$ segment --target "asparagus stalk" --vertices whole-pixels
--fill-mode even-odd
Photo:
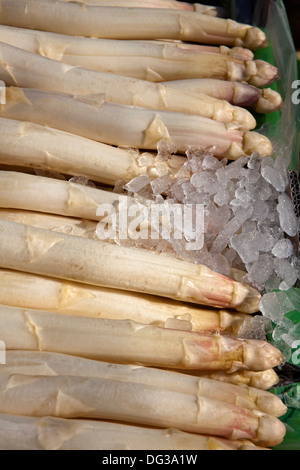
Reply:
[[[116,208],[117,211],[120,201],[120,195],[113,192],[79,184],[68,181],[22,173],[0,171],[0,208],[26,210],[79,218],[97,221],[101,220],[104,216],[97,215],[97,208],[103,204],[107,204]]]
[[[91,37],[121,39],[177,39],[185,41],[212,44],[222,44],[232,46],[243,46],[253,49],[265,47],[267,43],[266,35],[258,28],[221,18],[216,18],[196,12],[183,11],[167,9],[156,9],[109,7],[92,6],[48,0],[1,0],[0,24],[31,29],[36,29],[65,34]]]
[[[7,44],[41,55],[45,57],[65,62],[69,61],[67,55],[72,57],[77,56],[79,60],[84,60],[84,57],[142,57],[193,62],[197,60],[204,52],[210,53],[227,55],[233,58],[240,59],[246,61],[251,61],[255,58],[253,52],[248,49],[239,47],[212,46],[188,43],[184,43],[180,41],[162,40],[122,40],[90,38],[53,33],[45,31],[33,30],[21,28],[17,28],[10,26],[0,25],[0,41]]]
[[[122,365],[96,361],[60,354],[41,352],[9,351],[6,358],[6,365],[0,368],[0,375],[9,376],[15,374],[42,376],[66,376],[89,377],[130,382],[177,392],[196,395],[221,401],[251,410],[257,410],[276,417],[280,417],[287,413],[287,408],[278,397],[268,392],[245,386],[234,385],[205,378],[198,378],[190,375],[145,367],[139,367],[128,365]]]
[[[169,369],[217,371],[218,370],[233,372],[242,369],[257,371],[269,370],[283,363],[283,357],[280,351],[267,342],[254,340],[243,340],[225,335],[202,333],[180,330],[175,330],[146,325],[126,320],[113,320],[72,316],[43,311],[22,309],[13,307],[0,306],[0,315],[1,337],[5,344],[7,350],[18,350],[54,352],[86,358],[116,363],[157,367]]]
[[[26,225],[34,226],[61,233],[65,233],[76,236],[87,238],[95,239],[96,237],[97,223],[93,221],[89,220],[69,217],[59,216],[43,213],[28,211],[7,209],[0,209],[0,219],[20,223]]]
[[[232,81],[227,81],[215,79],[194,79],[190,80],[177,80],[164,83],[169,87],[179,88],[194,93],[204,93],[215,98],[227,100],[229,102],[234,105],[248,108],[252,108],[259,113],[269,113],[280,110],[283,105],[283,100],[280,94],[270,88],[260,89],[245,83],[241,83]]]
[[[110,420],[163,428],[173,428],[188,432],[224,437],[228,439],[248,439],[259,445],[269,447],[282,443],[286,430],[285,426],[279,419],[255,410],[250,410],[210,398],[203,397],[198,394],[187,394],[146,385],[124,381],[73,376],[29,376],[17,375],[0,377],[0,412],[14,415],[37,417],[86,418]]]
[[[127,248],[97,240],[90,240],[6,221],[0,221],[0,237],[2,249],[0,253],[0,267],[43,275],[51,277],[79,282],[96,286],[105,287],[156,295],[163,297],[222,308],[235,308],[244,313],[253,313],[258,311],[260,298],[258,292],[249,289],[244,285],[212,271],[204,266],[182,261],[170,256],[166,256],[146,250]]]
[[[254,131],[245,131],[236,124],[219,122],[203,117],[173,112],[153,110],[105,102],[101,96],[98,102],[94,96],[92,101],[87,98],[77,99],[70,95],[31,89],[8,87],[7,92],[6,104],[0,106],[0,117],[22,121],[27,121],[65,131],[110,145],[119,145],[140,148],[150,150],[155,150],[159,141],[163,139],[173,142],[177,147],[179,153],[185,153],[190,146],[208,148],[214,146],[212,150],[215,155],[229,158],[234,160],[245,154],[250,156],[256,149],[263,157],[272,154],[272,144],[268,138]]]
[[[103,93],[107,102],[109,102],[167,111],[172,111],[202,116],[222,122],[233,122],[249,130],[256,128],[256,119],[245,109],[233,106],[226,101],[213,98],[204,94],[192,93],[174,88],[169,88],[162,84],[150,83],[146,81],[109,73],[96,72],[78,67],[67,66],[63,63],[34,54],[0,42],[0,80],[4,80],[6,85],[13,86],[46,90],[72,94],[81,96]]]
[[[136,149],[117,148],[77,136],[66,132],[32,123],[0,118],[0,132],[1,136],[0,157],[0,164],[11,165],[22,168],[23,173],[25,167],[53,171],[63,174],[75,176],[83,176],[93,181],[114,186],[118,180],[129,181],[147,171],[139,163],[139,159],[143,157]],[[178,164],[183,165],[185,158],[176,156],[176,165],[173,157],[170,162],[160,162],[160,167],[164,166],[165,174],[173,174],[176,170]],[[156,176],[155,164],[150,171]]]
[[[49,417],[39,418],[10,415],[0,415],[0,450],[7,450],[96,450],[173,450],[249,450],[242,441],[234,441],[213,437],[208,437],[197,434],[187,433],[173,429],[166,430],[162,429],[140,427],[126,424],[92,420],[80,420]],[[257,446],[253,445],[249,449],[262,450]]]
[[[193,45],[181,43],[173,43],[162,41],[142,41],[110,40],[79,37],[71,37],[66,35],[1,26],[0,31],[0,41],[6,44],[67,64],[81,67],[99,72],[107,72],[155,82],[170,80],[209,78],[213,77],[224,80],[247,81],[258,86],[266,86],[278,79],[278,69],[267,62],[253,60],[253,54],[249,49]],[[24,56],[12,58],[11,55],[17,53],[2,44],[2,61],[10,67],[10,81],[16,73],[15,69],[25,62]],[[32,58],[30,67],[38,67],[37,62]],[[64,66],[65,73],[69,70]],[[2,74],[6,72],[3,68]]]
[[[185,329],[197,332],[203,331],[224,333],[236,335],[246,319],[247,315],[224,310],[203,309],[186,304],[158,297],[113,289],[89,286],[25,273],[0,269],[0,304],[15,307],[50,311],[58,313],[90,317],[123,320],[129,319],[140,323],[176,329]],[[81,224],[76,228],[79,233],[81,229]]]

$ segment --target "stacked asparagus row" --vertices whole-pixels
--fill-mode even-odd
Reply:
[[[282,105],[281,96],[267,87],[279,77],[276,67],[254,59],[253,51],[266,45],[266,36],[259,29],[222,18],[224,11],[198,4],[191,5],[173,0],[89,0],[78,3],[65,0],[0,0],[0,78],[6,85],[6,102],[0,106],[0,340],[5,346],[5,363],[0,368],[0,449],[135,449],[254,450],[271,448],[282,441],[286,429],[279,419],[287,410],[281,401],[268,391],[279,380],[273,368],[283,363],[283,355],[267,342],[240,338],[239,332],[259,309],[260,293],[251,287],[200,266],[161,253],[120,246],[97,240],[98,205],[109,204],[121,211],[120,194],[112,190],[119,180],[127,181],[144,174],[141,159],[155,155],[161,139],[176,145],[177,155],[152,167],[149,175],[168,174],[175,178],[190,147],[209,148],[218,157],[234,160],[257,151],[264,157],[272,153],[272,143],[257,131],[251,108],[263,113],[277,111]],[[93,181],[92,185],[80,185],[80,176]]]

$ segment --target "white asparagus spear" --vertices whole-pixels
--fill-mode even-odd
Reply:
[[[27,225],[38,227],[61,233],[65,233],[86,238],[96,239],[97,222],[84,219],[60,216],[37,212],[19,210],[5,209],[0,209],[0,219],[20,223]]]
[[[8,351],[6,357],[6,364],[0,368],[0,376],[9,376],[15,374],[43,376],[67,376],[90,377],[130,382],[189,394],[193,394],[221,401],[248,409],[257,410],[276,417],[280,417],[286,414],[287,408],[283,403],[280,398],[271,393],[245,386],[234,385],[205,378],[200,378],[182,373],[144,367],[106,363],[62,354],[30,351]]]
[[[186,43],[179,41],[155,40],[122,40],[90,38],[53,33],[45,31],[33,30],[21,28],[17,28],[10,26],[0,25],[0,41],[2,42],[46,57],[64,62],[68,60],[67,56],[72,56],[85,57],[136,57],[159,58],[168,60],[186,61],[190,62],[197,61],[197,57],[201,56],[204,52],[212,54],[221,54],[246,61],[251,61],[255,58],[253,52],[248,49],[239,47],[213,46]]]
[[[150,83],[146,81],[109,73],[91,71],[80,67],[70,66],[65,64],[0,42],[0,80],[5,81],[6,85],[19,87],[40,89],[82,96],[103,93],[106,101],[121,104],[139,106],[146,108],[192,114],[202,116],[222,122],[233,122],[249,130],[256,128],[256,121],[250,112],[242,108],[233,106],[225,100],[220,100],[204,95],[174,88],[169,88],[162,84]]]
[[[114,207],[118,210],[119,205],[124,197],[112,192],[63,180],[22,173],[0,171],[0,208],[15,209],[34,211],[73,217],[97,221],[101,220],[104,216],[97,215],[97,209],[100,205],[107,204]]]
[[[212,17],[195,12],[161,9],[153,9],[91,6],[50,0],[1,0],[1,6],[0,23],[5,25],[56,32],[65,34],[92,37],[120,39],[179,39],[185,41],[213,44],[222,44],[232,46],[244,46],[250,49],[265,47],[267,43],[266,34],[258,28],[225,19]]]
[[[279,93],[269,88],[260,89],[245,83],[214,79],[192,79],[190,80],[179,80],[171,81],[164,83],[169,87],[180,88],[188,91],[195,92],[205,93],[213,97],[220,99],[225,99],[234,105],[248,108],[252,108],[259,113],[268,113],[280,110],[283,105],[283,99]]]
[[[6,221],[0,221],[0,238],[2,250],[0,252],[0,266],[5,268],[93,285],[156,295],[197,304],[213,306],[217,308],[235,308],[244,313],[258,312],[260,297],[258,291],[250,290],[244,285],[212,271],[204,266],[182,261],[170,256],[136,248],[128,248],[96,240],[90,240]]]
[[[39,276],[23,272],[0,269],[0,304],[15,307],[50,311],[58,313],[90,317],[124,320],[128,319],[145,324],[176,329],[189,329],[196,332],[204,331],[224,333],[236,335],[246,319],[247,315],[224,310],[217,311],[212,309],[207,310],[171,300],[158,297],[113,289],[96,287]],[[77,232],[81,229],[81,225],[77,228]]]
[[[22,121],[27,121],[65,131],[110,145],[119,145],[152,150],[156,150],[158,142],[164,139],[175,143],[179,153],[184,153],[190,147],[200,147],[205,148],[213,146],[212,152],[216,155],[234,160],[245,154],[250,156],[256,149],[263,157],[272,154],[272,144],[268,138],[256,132],[243,130],[237,124],[220,122],[199,116],[121,105],[105,102],[102,96],[97,100],[94,96],[92,101],[87,98],[77,99],[70,95],[31,89],[8,87],[6,91],[6,104],[0,105],[0,117]]]
[[[51,450],[56,451],[61,450],[115,450],[164,450],[218,450],[222,451],[229,450],[247,450],[243,441],[235,441],[212,437],[208,437],[197,434],[187,433],[173,429],[161,429],[141,427],[126,424],[91,420],[80,420],[49,417],[37,418],[3,414],[0,418],[0,450]],[[254,445],[249,449],[258,450],[268,450]]]
[[[0,306],[1,340],[6,344],[6,350],[21,350],[54,352],[86,358],[122,364],[140,365],[171,369],[233,372],[239,370],[245,370],[261,371],[270,369],[282,364],[284,359],[281,352],[265,341],[249,340],[242,340],[226,335],[202,333],[180,330],[175,330],[142,324],[128,320],[114,320],[73,316],[35,310],[29,310],[12,307]]]
[[[40,31],[25,30],[21,28],[2,26],[0,28],[0,42],[67,64],[81,67],[99,72],[106,72],[156,82],[185,79],[216,78],[224,80],[247,81],[258,86],[266,86],[278,79],[278,69],[267,62],[253,60],[253,54],[250,50],[243,48],[233,48],[195,45],[157,41],[142,41],[108,40],[64,35]],[[7,63],[7,68],[10,72],[11,77],[16,73],[15,66],[25,62],[24,56],[17,60],[11,57],[13,50],[9,49],[5,50],[2,44],[2,58],[3,64]],[[30,67],[39,67],[32,59]],[[69,68],[65,66],[63,70],[67,72]]]
[[[32,123],[0,118],[0,133],[1,137],[0,158],[1,164],[47,170],[74,176],[84,176],[90,180],[114,186],[118,180],[128,181],[144,173],[148,170],[138,164],[143,155],[134,149],[117,148],[77,136],[66,132]],[[160,169],[163,165],[165,174],[172,174],[186,161],[185,157],[176,156],[169,161],[160,163]],[[157,177],[155,163],[150,173]],[[24,172],[24,168],[18,170]]]
[[[228,56],[228,55],[205,52],[197,55],[194,60],[177,60],[174,58],[170,60],[163,58],[120,56],[90,56],[64,55],[60,62],[75,66],[79,66],[99,72],[108,72],[133,78],[146,80],[152,82],[161,82],[186,79],[217,78],[223,80],[228,80],[240,82],[244,81],[254,86],[261,87],[271,85],[274,81],[278,79],[278,69],[270,64],[260,60],[246,61]]]
[[[32,376],[15,374],[15,375],[0,377],[0,413],[37,417],[88,418],[101,419],[164,428],[173,428],[188,432],[224,437],[230,439],[249,439],[255,444],[267,447],[275,446],[282,442],[286,431],[285,425],[278,418],[255,410],[249,410],[239,406],[194,394],[188,394],[160,388],[152,385],[148,386],[132,382],[105,379],[67,376]]]

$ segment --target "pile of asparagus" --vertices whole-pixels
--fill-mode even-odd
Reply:
[[[120,205],[120,194],[112,190],[119,180],[126,181],[143,174],[144,151],[154,155],[161,140],[175,144],[178,151],[175,157],[160,163],[160,170],[174,176],[186,158],[185,153],[191,146],[212,151],[216,156],[233,160],[256,151],[263,157],[273,153],[270,140],[255,130],[256,123],[251,110],[261,113],[273,112],[282,106],[281,96],[267,87],[279,77],[276,67],[254,58],[253,50],[266,46],[266,37],[260,29],[225,19],[221,9],[169,0],[0,0],[0,79],[6,84],[5,101],[0,108],[0,338],[3,348],[0,369],[0,449],[41,449],[246,450],[269,449],[281,442],[286,430],[279,418],[287,412],[283,403],[268,390],[279,381],[274,369],[285,361],[281,353],[265,341],[240,338],[239,333],[259,310],[260,294],[254,288],[198,265],[161,253],[121,246],[96,239],[99,204]],[[93,183],[80,184],[82,177]]]

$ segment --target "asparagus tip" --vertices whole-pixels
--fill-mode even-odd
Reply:
[[[245,47],[250,48],[248,49],[254,50],[267,47],[268,43],[268,41],[265,33],[260,29],[256,27],[250,27],[247,32],[244,43],[245,43]]]
[[[283,100],[280,94],[270,88],[267,88],[262,90],[262,95],[259,99],[256,105],[255,110],[256,112],[261,113],[269,113],[277,111],[281,109],[283,105]]]
[[[248,285],[247,284],[248,294],[246,298],[242,304],[238,307],[238,311],[242,313],[246,313],[251,314],[255,313],[259,311],[259,304],[261,300],[261,294],[254,288]]]
[[[271,141],[265,136],[257,132],[251,131],[247,131],[244,133],[243,148],[246,155],[251,156],[256,150],[262,157],[266,157],[271,155],[273,151],[273,147]]]
[[[282,365],[284,363],[284,359],[283,355],[280,350],[279,350],[269,343],[265,341],[257,340],[244,340],[244,362],[247,368],[253,371],[262,371]]]
[[[273,447],[280,444],[283,440],[286,433],[286,428],[283,422],[276,418],[272,416],[268,415],[264,415],[259,419],[260,425],[259,424],[258,438],[259,444],[268,447]]]
[[[254,86],[259,87],[265,87],[270,85],[279,79],[280,74],[279,73],[279,69],[271,64],[265,61],[261,60],[255,60],[256,69],[256,73],[248,81],[248,83]]]
[[[280,398],[270,393],[266,394],[268,395],[263,394],[258,396],[257,401],[257,405],[259,409],[264,411],[265,413],[275,417],[280,417],[285,415],[287,411],[287,407]]]

